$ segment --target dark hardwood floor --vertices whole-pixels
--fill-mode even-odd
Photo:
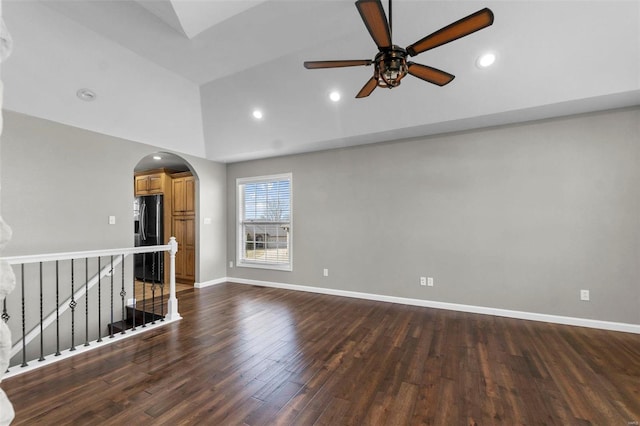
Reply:
[[[134,293],[137,300],[151,299],[154,295],[151,289],[151,283],[143,283],[142,281],[136,280]],[[193,288],[193,283],[189,284],[185,283],[176,282],[176,293],[179,293],[183,291],[188,290]],[[169,285],[165,284],[162,293],[158,287],[155,293],[155,297],[160,298],[161,294],[165,297],[169,297]]]
[[[513,425],[522,424],[575,425],[633,425],[640,421],[640,335],[620,333],[306,293],[226,283],[215,287],[180,292],[181,321],[3,382],[2,387],[15,405],[16,424],[62,424],[173,425],[182,424],[233,425],[289,424],[300,425],[422,425]]]

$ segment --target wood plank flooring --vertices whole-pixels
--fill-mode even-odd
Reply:
[[[14,425],[34,424],[193,425],[514,425],[525,424],[570,425],[633,425],[640,421],[640,335],[628,334],[377,302],[227,283],[213,287],[180,292],[179,307],[184,320],[3,382],[2,387],[13,402],[17,415]]]
[[[153,295],[151,288],[151,283],[143,283],[142,281],[136,280],[135,283],[135,297],[137,300],[152,299]],[[176,293],[193,288],[193,284],[188,284],[176,282]],[[162,293],[166,299],[169,294],[169,284],[165,284]],[[156,298],[160,298],[161,292],[159,286],[156,289]]]

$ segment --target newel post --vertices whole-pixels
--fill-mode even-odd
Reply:
[[[171,236],[168,245],[171,246],[169,253],[170,255],[170,279],[169,284],[170,284],[168,305],[167,320],[176,320],[182,318],[178,312],[178,301],[176,297],[175,262],[175,257],[178,250],[178,244],[175,237]]]

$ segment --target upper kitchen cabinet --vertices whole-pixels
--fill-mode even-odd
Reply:
[[[163,170],[153,170],[144,172],[136,173],[134,181],[134,191],[136,196],[141,195],[161,194],[166,193],[169,188],[169,184],[170,176]]]
[[[194,176],[187,172],[172,175],[172,212],[174,216],[179,215],[195,215],[195,181]]]

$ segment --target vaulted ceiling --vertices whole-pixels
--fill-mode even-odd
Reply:
[[[372,74],[372,67],[307,70],[301,64],[308,60],[341,59],[372,59],[377,50],[351,0],[241,0],[41,1],[3,0],[3,17],[15,43],[12,56],[1,66],[5,86],[5,108],[87,129],[217,161],[229,162],[441,133],[640,104],[640,1],[426,1],[396,0],[393,4],[393,42],[403,47],[442,27],[484,7],[491,8],[496,18],[493,26],[420,55],[411,60],[450,72],[457,77],[444,88],[407,76],[397,89],[378,89],[366,99],[353,98]],[[497,62],[487,70],[475,66],[477,57],[488,50],[497,54]],[[92,103],[76,98],[77,89],[89,88],[98,95]],[[343,99],[334,103],[327,97],[332,90],[340,91]],[[260,121],[251,116],[257,107],[265,114]]]

